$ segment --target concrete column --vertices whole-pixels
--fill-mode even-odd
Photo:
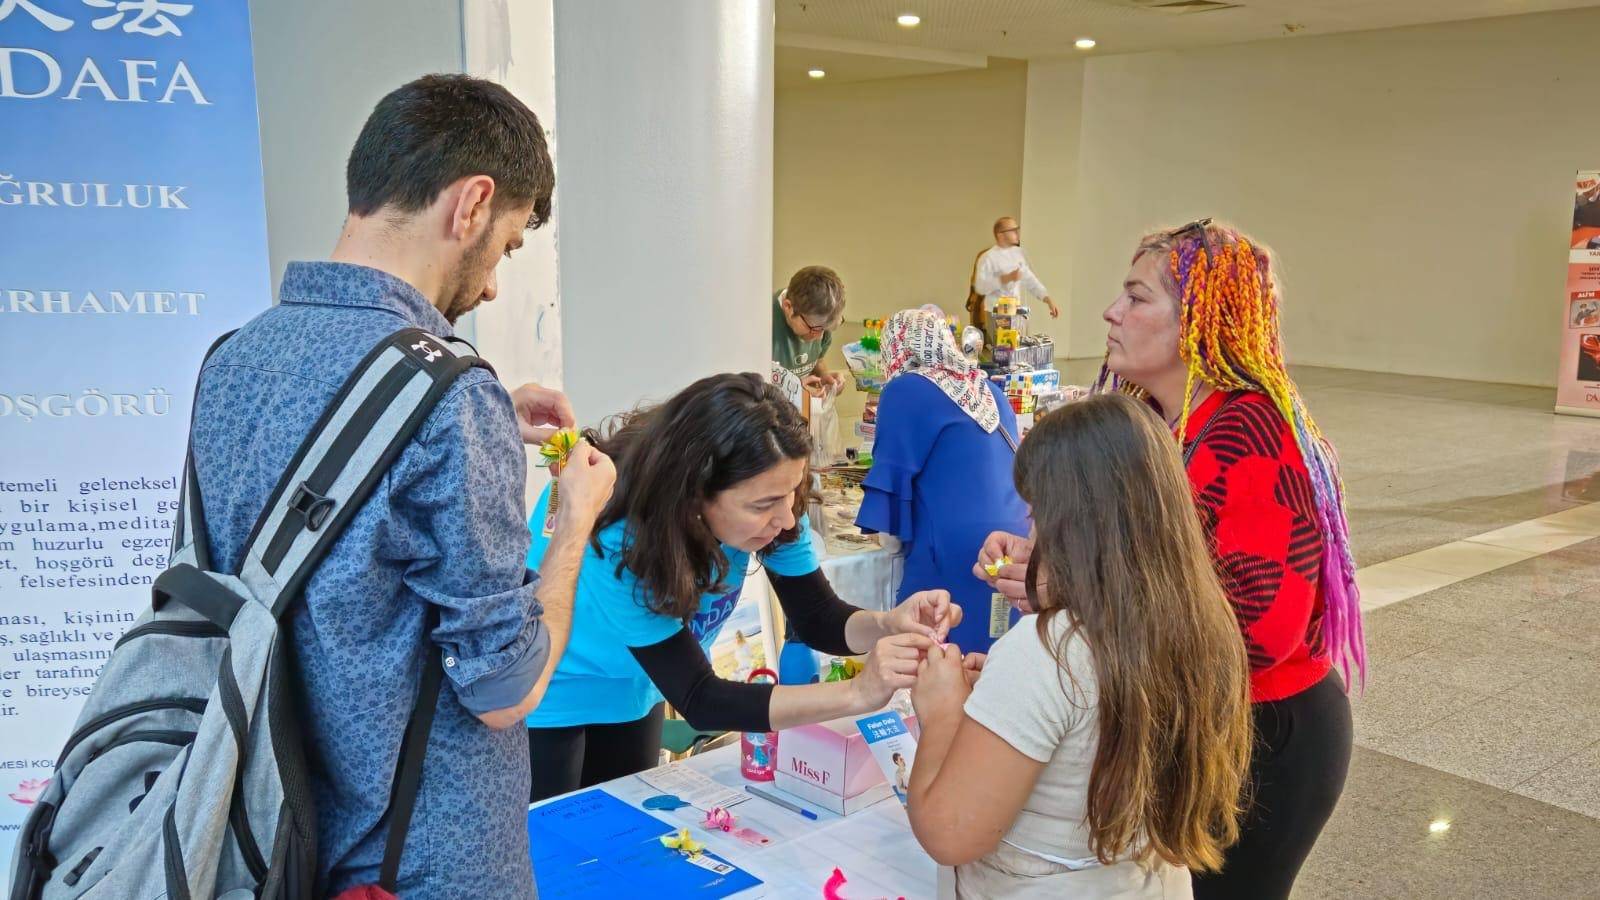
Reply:
[[[556,0],[555,13],[559,267],[565,384],[581,420],[588,424],[647,400],[663,399],[700,376],[727,371],[766,371],[769,366],[773,164],[773,0],[701,0],[668,4],[653,0]]]

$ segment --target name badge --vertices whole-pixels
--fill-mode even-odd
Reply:
[[[995,592],[991,598],[989,633],[990,638],[999,638],[1005,635],[1010,627],[1010,615],[1012,608],[1010,600],[1003,593]]]

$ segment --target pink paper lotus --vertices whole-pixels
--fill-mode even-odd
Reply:
[[[23,805],[33,805],[39,798],[50,783],[50,779],[30,779],[20,782],[16,791],[9,794],[11,799]]]

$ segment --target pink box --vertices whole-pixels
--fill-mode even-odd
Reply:
[[[892,790],[874,759],[856,723],[856,716],[823,723],[792,728],[779,732],[777,773],[774,786],[839,815],[847,815],[892,795]],[[915,716],[906,723],[915,732]]]

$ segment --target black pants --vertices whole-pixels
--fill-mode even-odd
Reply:
[[[656,767],[659,759],[664,719],[664,704],[658,703],[646,716],[634,722],[547,728],[528,728],[528,737],[532,778],[530,803]]]
[[[1195,900],[1275,900],[1288,897],[1300,869],[1333,812],[1343,788],[1350,761],[1353,736],[1350,706],[1338,674],[1330,672],[1321,682],[1292,698],[1253,705],[1256,736],[1250,771],[1250,797],[1239,842],[1227,851],[1221,873],[1193,876]]]

